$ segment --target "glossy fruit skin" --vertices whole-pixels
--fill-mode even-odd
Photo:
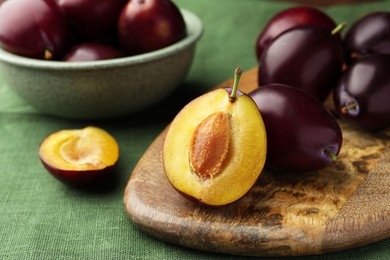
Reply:
[[[381,53],[390,54],[390,12],[375,12],[367,15],[361,18],[354,23],[347,32],[345,38],[344,42],[344,46],[346,50],[347,60],[350,61],[355,59],[360,56],[363,56],[377,53]]]
[[[170,45],[185,37],[186,33],[186,27],[183,17],[175,4],[169,0],[132,0],[134,1],[129,1],[121,13],[118,24],[118,36],[123,50],[131,55],[153,51]]]
[[[319,9],[313,7],[307,6],[297,6],[295,7],[289,8],[281,11],[271,18],[257,37],[255,46],[256,54],[257,59],[259,60],[265,48],[278,36],[289,29],[299,26],[304,25],[308,25],[319,26],[324,28],[329,31],[331,31],[337,26],[333,19],[325,13]]]
[[[299,26],[285,32],[275,39],[265,50],[261,58],[259,66],[258,79],[259,86],[266,84],[274,83],[285,84],[303,89],[322,102],[326,99],[341,73],[344,60],[341,42],[328,31],[322,28],[314,26]]]
[[[47,171],[55,178],[65,184],[73,186],[84,186],[96,183],[105,179],[110,175],[116,165],[109,166],[104,169],[84,171],[80,172],[81,171],[73,171],[71,170],[65,171],[57,168],[40,159],[42,164]]]
[[[27,57],[41,59],[55,59],[60,57],[64,52],[67,46],[67,33],[66,24],[54,0],[38,0],[34,1],[28,0],[13,0],[4,2],[0,7],[0,46],[4,49],[15,54]]]
[[[97,2],[96,0],[56,0],[61,10],[69,24],[72,31],[78,39],[89,40],[94,40],[99,39],[107,35],[111,30],[115,30],[119,15],[126,2],[125,0],[106,0]]]
[[[106,44],[90,42],[91,43],[85,43],[75,46],[65,55],[64,60],[69,62],[82,61],[93,61],[119,58],[124,56],[122,52],[113,47]]]
[[[353,63],[342,75],[334,91],[334,103],[338,113],[343,119],[364,129],[371,130],[375,130],[383,128],[390,125],[390,75],[389,71],[390,65],[390,54],[375,54],[360,59]],[[345,110],[342,108],[349,106],[356,102],[356,107]]]
[[[326,150],[329,149],[334,155],[338,154],[342,145],[342,133],[336,120],[330,112],[317,100],[312,97],[302,90],[290,86],[279,84],[270,84],[261,87],[249,93],[249,96],[254,100],[258,107],[263,118],[267,134],[267,154],[266,165],[272,169],[287,170],[297,172],[316,170],[320,169],[333,163],[334,161]]]

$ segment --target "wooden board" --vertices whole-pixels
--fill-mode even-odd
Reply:
[[[133,222],[146,232],[154,237],[183,246],[201,250],[230,254],[254,256],[285,256],[317,254],[341,250],[366,244],[390,237],[390,129],[377,133],[368,133],[354,129],[340,121],[344,138],[344,142],[337,163],[317,172],[310,172],[302,174],[282,173],[263,171],[258,181],[251,191],[238,201],[230,205],[216,208],[199,205],[185,199],[174,190],[166,178],[162,161],[162,147],[166,130],[161,133],[148,149],[135,168],[127,185],[124,196],[125,211]],[[252,69],[241,76],[240,89],[247,93],[256,86],[257,69]],[[231,87],[231,79],[217,87]]]

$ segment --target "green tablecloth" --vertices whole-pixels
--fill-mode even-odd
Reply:
[[[129,220],[124,211],[123,202],[124,189],[132,171],[137,162],[153,140],[186,102],[231,76],[234,68],[239,65],[244,71],[257,65],[254,53],[254,41],[262,26],[276,12],[294,4],[278,1],[238,0],[175,0],[178,5],[194,12],[203,20],[205,27],[204,35],[198,46],[195,60],[187,79],[175,93],[163,102],[146,111],[118,120],[92,122],[67,120],[43,115],[36,111],[13,93],[6,84],[0,83],[0,259],[239,259],[240,257],[201,252],[166,243],[144,234]],[[50,133],[61,129],[80,128],[91,124],[104,128],[116,138],[121,148],[121,156],[113,178],[105,187],[98,187],[86,190],[71,188],[57,181],[44,170],[38,158],[38,147],[43,138]],[[370,245],[326,255],[302,257],[302,259],[390,259],[390,239]],[[380,10],[390,10],[390,1],[371,2],[351,5],[340,5],[323,8],[337,20],[350,22],[369,11]]]

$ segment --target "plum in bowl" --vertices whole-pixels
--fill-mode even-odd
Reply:
[[[139,111],[155,104],[170,94],[185,78],[193,61],[197,42],[201,38],[203,31],[203,25],[200,19],[194,14],[186,10],[181,9],[186,27],[186,36],[177,42],[161,49],[137,55],[112,59],[83,62],[70,62],[41,60],[15,55],[0,48],[0,77],[6,85],[40,112],[51,115],[73,119],[102,119],[118,117]]]

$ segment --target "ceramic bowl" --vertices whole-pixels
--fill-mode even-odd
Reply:
[[[203,25],[200,19],[189,11],[181,10],[187,27],[187,36],[180,41],[165,48],[144,54],[115,59],[85,62],[70,62],[38,60],[15,55],[0,49],[0,77],[5,84],[34,107],[43,113],[73,119],[103,119],[117,117],[136,112],[153,105],[167,96],[184,80],[191,66],[194,57],[196,44],[202,35]]]

